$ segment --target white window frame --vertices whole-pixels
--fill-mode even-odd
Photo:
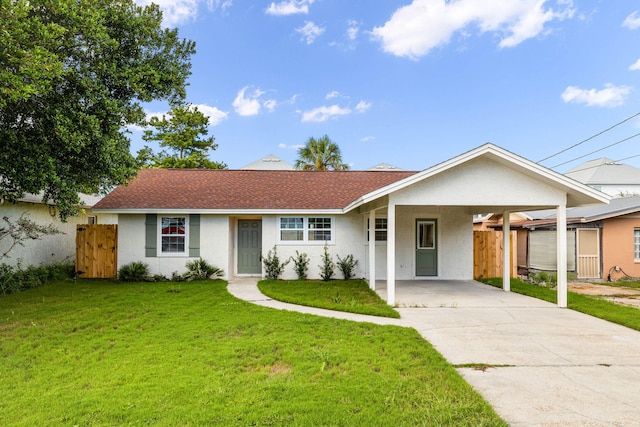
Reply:
[[[636,227],[635,229],[634,227],[634,261],[636,262],[640,262],[640,228]]]
[[[183,257],[188,256],[189,250],[189,215],[158,215],[158,219],[157,224],[158,224],[157,235],[157,253],[158,257]],[[184,227],[185,231],[184,238],[184,251],[180,252],[167,252],[163,251],[163,247],[162,240],[163,236],[172,236],[171,234],[165,235],[162,233],[163,223],[164,218],[184,218]],[[177,236],[182,236],[180,235],[174,235]]]
[[[383,244],[387,242],[388,232],[388,222],[387,217],[376,217],[375,220],[376,224],[375,225],[376,227],[374,231],[375,239],[376,244]],[[365,235],[366,235],[365,239],[368,244],[369,241],[369,222],[370,224],[369,218],[366,218],[366,226]],[[385,228],[379,228],[377,223],[379,219],[380,221],[385,220]],[[384,239],[377,239],[377,232],[384,232]]]
[[[335,219],[333,216],[325,215],[309,215],[305,216],[297,215],[293,215],[289,216],[282,216],[277,218],[277,240],[279,244],[290,245],[302,244],[315,245],[333,244],[335,237]],[[286,219],[289,218],[302,218],[302,228],[281,228],[282,223],[282,219]],[[329,231],[330,235],[330,239],[326,240],[310,240],[308,235],[315,230],[320,230]],[[298,240],[282,240],[282,231],[291,231],[294,230],[302,230],[302,239]],[[311,227],[310,229],[310,219],[328,219],[330,222],[330,228],[327,229],[323,228],[318,229]]]

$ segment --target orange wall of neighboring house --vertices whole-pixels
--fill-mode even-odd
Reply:
[[[632,217],[627,217],[629,216],[610,219],[603,221],[602,248],[603,246],[603,278],[606,279],[611,268],[611,279],[615,280],[623,278],[625,273],[630,276],[635,277],[640,277],[640,262],[634,261],[634,228],[640,228],[640,216]],[[618,265],[622,271],[618,272],[612,268]]]

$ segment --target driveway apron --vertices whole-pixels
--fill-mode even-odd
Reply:
[[[412,327],[428,340],[493,407],[511,426],[640,426],[640,332],[526,296],[507,292],[473,281],[397,281],[396,298],[401,319],[380,319],[375,322]],[[297,310],[295,305],[274,302],[260,293],[255,285],[245,281],[230,281],[229,290],[236,296],[260,304],[288,310]],[[345,314],[338,317],[359,321],[369,321],[371,317]],[[386,299],[385,282],[377,281],[377,292]],[[312,314],[325,315],[333,312],[314,309]],[[306,307],[299,311],[310,312]]]

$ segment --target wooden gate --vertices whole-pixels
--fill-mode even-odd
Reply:
[[[85,224],[77,226],[76,235],[76,270],[79,277],[86,278],[115,278],[117,273],[117,224]]]
[[[487,278],[502,277],[503,273],[503,235],[502,231],[474,231],[474,278],[482,277]],[[517,263],[513,261],[517,258],[517,235],[515,231],[510,232],[510,245],[511,251],[510,255],[511,273],[511,277],[517,277]]]

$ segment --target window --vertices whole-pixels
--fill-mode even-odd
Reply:
[[[303,218],[299,217],[284,217],[280,219],[280,240],[285,241],[302,241],[304,237],[303,226]]]
[[[186,253],[187,244],[186,243],[187,217],[161,217],[161,224],[160,234],[161,244],[161,253],[166,254],[182,254]]]
[[[636,261],[640,261],[640,228],[635,228],[634,231],[634,258]]]
[[[286,242],[289,241],[306,241],[310,242],[317,241],[331,241],[333,234],[333,223],[332,218],[328,217],[280,217],[280,241]]]
[[[387,241],[387,218],[375,218],[375,241]],[[369,232],[370,222],[367,218],[367,227],[366,238],[369,242]]]
[[[87,216],[87,224],[93,225],[97,224],[97,217],[95,216]]]

